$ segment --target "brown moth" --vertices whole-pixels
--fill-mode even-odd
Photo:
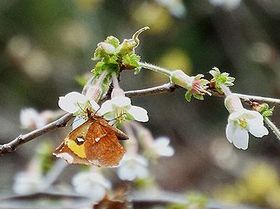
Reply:
[[[78,164],[93,165],[106,167],[110,167],[117,166],[125,153],[125,149],[123,147],[119,142],[119,140],[124,140],[128,139],[127,135],[118,129],[110,125],[104,118],[99,116],[93,115],[90,113],[87,121],[69,133],[62,143],[57,147],[54,153],[55,156],[65,159],[69,163]]]

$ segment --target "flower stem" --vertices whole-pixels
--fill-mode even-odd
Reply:
[[[269,118],[265,117],[264,116],[264,120],[265,122],[272,131],[276,136],[278,139],[279,141],[280,139],[280,131],[276,126]]]
[[[130,123],[127,123],[123,125],[125,132],[129,137],[129,139],[127,143],[126,144],[126,149],[127,153],[136,154],[138,151],[138,145],[135,134],[134,133],[132,129],[132,127]]]
[[[107,75],[107,73],[105,70],[95,81],[93,76],[87,82],[82,91],[82,95],[83,94],[97,102],[99,101],[102,94],[102,89],[101,87],[103,82]]]
[[[161,73],[169,77],[171,76],[171,74],[170,70],[168,70],[164,68],[151,64],[147,63],[139,62],[140,66],[143,68],[154,71],[154,72]]]
[[[112,73],[112,77],[113,87],[116,88],[120,88],[118,79],[116,75],[116,73]]]
[[[228,96],[232,94],[232,91],[231,93],[230,88],[222,84],[220,86],[226,97],[227,96]]]
[[[244,100],[254,100],[264,102],[275,103],[280,104],[280,99],[274,98],[265,97],[259,96],[248,95],[244,94],[234,93],[233,94]]]
[[[40,188],[42,192],[43,191],[49,189],[50,186],[57,180],[60,175],[64,170],[67,166],[68,165],[64,160],[58,159],[60,160],[57,160],[52,168],[47,174],[44,179],[42,187]]]

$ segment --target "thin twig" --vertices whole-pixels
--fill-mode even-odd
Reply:
[[[66,126],[69,120],[73,117],[72,114],[69,113],[64,115],[60,118],[53,122],[48,124],[45,126],[39,129],[34,130],[26,134],[20,135],[13,140],[5,144],[1,145],[0,146],[0,155],[11,152],[15,151],[17,147],[30,141],[46,133],[59,128],[62,127]],[[144,96],[155,95],[163,93],[173,92],[176,88],[180,88],[174,84],[170,83],[167,83],[162,85],[154,87],[138,90],[127,91],[126,90],[125,95],[129,97],[133,97]],[[242,94],[232,93],[238,96],[242,99],[246,101],[250,100],[268,102],[280,104],[280,99],[276,99],[272,98],[256,96]]]
[[[161,67],[148,63],[139,62],[140,66],[143,68],[154,71],[155,72],[163,74],[167,76],[170,76],[171,75],[171,71]]]
[[[278,140],[280,140],[280,132],[276,125],[268,118],[266,117],[264,117],[264,121],[272,131],[274,133]]]
[[[129,97],[144,96],[155,95],[163,93],[173,92],[173,91],[178,87],[174,85],[176,84],[169,83],[158,86],[144,89],[139,90],[135,90],[127,91],[126,90],[125,95]]]
[[[46,133],[56,129],[62,127],[66,126],[67,122],[72,118],[72,114],[69,113],[64,115],[63,116],[55,121],[50,123],[43,127],[32,131],[26,134],[20,135],[13,140],[8,143],[1,145],[0,146],[0,155],[6,153],[12,152],[16,150],[17,147],[34,139],[35,138],[40,136]]]
[[[280,99],[274,98],[264,97],[260,96],[246,95],[246,94],[232,93],[237,96],[241,99],[246,100],[244,101],[249,100],[251,100],[263,102],[273,103],[280,104]]]

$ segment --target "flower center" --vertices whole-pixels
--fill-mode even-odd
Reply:
[[[117,123],[121,123],[125,121],[126,121],[127,115],[126,110],[123,108],[116,108],[115,110],[115,114],[116,120],[119,122]]]
[[[248,125],[248,123],[245,118],[241,118],[237,120],[238,124],[241,128],[246,128]]]
[[[191,92],[194,93],[200,93],[201,89],[202,89],[200,83],[200,81],[198,80],[194,80],[192,85]]]

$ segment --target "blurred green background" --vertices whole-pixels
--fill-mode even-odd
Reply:
[[[0,143],[6,143],[24,131],[20,129],[19,118],[20,110],[25,107],[33,107],[40,111],[47,109],[56,110],[58,97],[72,91],[82,91],[74,77],[90,71],[95,64],[91,59],[97,43],[104,40],[108,35],[114,35],[120,39],[129,38],[138,29],[147,25],[152,29],[140,35],[141,43],[137,50],[144,61],[172,69],[181,69],[192,75],[202,73],[209,77],[208,71],[215,66],[229,73],[236,78],[234,92],[273,97],[280,97],[280,53],[280,2],[276,0],[188,0],[182,1],[176,0],[116,1],[100,0],[50,0],[46,1],[28,0],[1,0],[0,5],[0,133]],[[174,157],[160,161],[154,169],[158,181],[164,189],[175,191],[198,190],[213,195],[219,186],[233,182],[240,177],[247,168],[259,162],[269,163],[279,176],[280,142],[271,134],[258,141],[252,137],[247,151],[238,150],[228,143],[225,137],[225,129],[228,113],[224,107],[222,98],[207,98],[203,102],[194,100],[188,104],[184,99],[184,90],[179,90],[171,94],[133,98],[133,103],[148,109],[150,119],[147,125],[155,136],[166,135],[170,137],[176,153]],[[52,140],[56,146],[68,130],[51,133],[20,147],[16,152],[0,157],[0,193],[10,193],[14,173],[24,169],[39,141]],[[138,89],[158,85],[168,81],[162,76],[144,70],[136,76],[126,71],[121,79],[121,86],[126,90]],[[277,106],[272,120],[280,125],[279,109]],[[258,204],[274,208],[265,199]],[[275,196],[280,199],[280,186],[272,183],[279,191]],[[268,192],[266,187],[264,194]]]

